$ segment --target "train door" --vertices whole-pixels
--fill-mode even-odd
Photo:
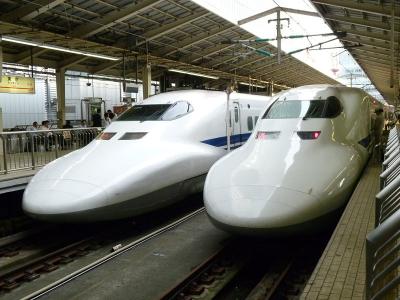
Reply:
[[[231,124],[232,128],[231,139],[231,146],[232,148],[236,148],[240,146],[242,141],[242,137],[241,136],[242,132],[241,123],[241,115],[240,106],[238,102],[233,102],[231,110]]]

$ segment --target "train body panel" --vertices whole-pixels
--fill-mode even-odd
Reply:
[[[71,153],[48,164],[33,177],[24,194],[23,208],[26,213],[36,218],[53,221],[85,221],[115,219],[143,213],[169,204],[190,193],[201,191],[205,175],[214,162],[226,153],[226,125],[225,121],[226,109],[226,94],[222,92],[196,91],[182,91],[162,94],[150,98],[127,112],[105,129],[99,137],[84,148]],[[258,116],[264,107],[268,105],[268,98],[234,93],[238,100],[243,118]],[[248,130],[233,132],[240,137],[248,135]],[[214,144],[216,139],[221,144]],[[232,117],[236,113],[232,109]],[[238,145],[244,142],[239,140]]]
[[[217,225],[225,230],[242,233],[256,232],[261,233],[284,233],[289,227],[291,233],[303,230],[301,225],[318,219],[322,216],[332,214],[346,202],[359,175],[369,156],[370,132],[369,98],[362,91],[351,88],[319,85],[293,89],[280,94],[272,106],[266,111],[246,144],[236,151],[222,158],[210,170],[205,183],[204,194],[205,206],[210,217]]]

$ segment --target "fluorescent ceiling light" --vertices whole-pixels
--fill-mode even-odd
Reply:
[[[31,41],[18,38],[9,36],[1,36],[0,41],[4,41],[21,44],[25,45],[38,47],[56,51],[64,52],[74,54],[87,56],[102,59],[115,61],[120,60],[120,58],[99,54],[84,51],[76,49],[72,49],[63,47],[50,45],[38,42]]]
[[[56,46],[48,45],[37,45],[38,47],[45,48],[51,50],[53,50],[63,52],[74,54],[83,54],[80,51]]]
[[[2,38],[1,36],[1,41],[4,41],[16,43],[26,45],[33,46],[37,46],[37,43],[27,41],[16,38],[3,36]]]
[[[220,78],[215,76],[203,74],[199,73],[191,72],[182,70],[174,69],[170,69],[167,71],[178,73],[186,74],[196,76],[208,78],[213,79],[218,79]]]
[[[254,87],[262,88],[266,88],[266,86],[263,86],[255,84],[251,84],[244,82],[239,82],[239,84],[250,86],[250,85]]]

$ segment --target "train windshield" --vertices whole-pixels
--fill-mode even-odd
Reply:
[[[264,115],[262,119],[277,119],[300,118],[306,119],[313,118],[334,118],[338,116],[342,111],[342,107],[339,100],[335,97],[329,97],[325,100],[300,100],[278,101],[273,104],[267,111]]]
[[[185,101],[179,101],[173,104],[160,104],[140,105],[136,105],[128,110],[117,119],[117,121],[169,121],[183,116],[194,110],[193,108],[189,103]]]

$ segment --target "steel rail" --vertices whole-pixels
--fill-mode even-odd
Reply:
[[[126,252],[136,248],[141,245],[170,230],[178,226],[192,218],[204,212],[205,208],[203,207],[171,223],[140,238],[101,258],[78,270],[77,270],[66,276],[22,298],[22,300],[29,299],[37,299],[43,296],[48,294],[54,290],[83,275],[111,260]]]

